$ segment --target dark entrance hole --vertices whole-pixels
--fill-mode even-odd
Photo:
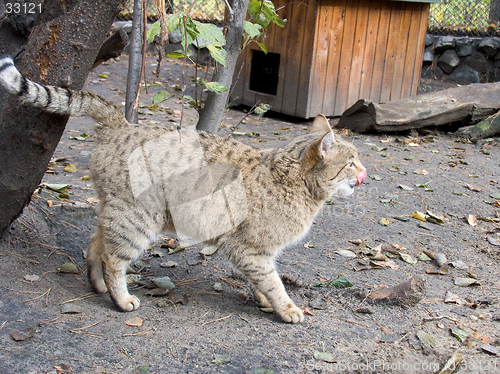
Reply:
[[[261,51],[253,50],[250,79],[250,90],[272,95],[276,95],[277,91],[279,76],[280,54],[276,53],[268,53],[267,55]]]

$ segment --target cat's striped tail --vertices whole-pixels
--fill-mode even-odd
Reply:
[[[0,58],[0,84],[10,93],[18,96],[22,99],[24,103],[30,104],[43,110],[48,112],[66,115],[83,114],[91,117],[97,124],[96,128],[116,127],[128,124],[121,110],[114,104],[94,93],[83,91],[78,91],[52,86],[41,85],[33,82],[21,75],[15,66],[13,60],[10,56],[4,56]]]

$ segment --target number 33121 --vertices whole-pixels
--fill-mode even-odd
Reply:
[[[37,4],[33,3],[26,3],[22,4],[18,3],[5,3],[6,11],[6,13],[23,14],[32,14],[41,13],[42,8],[42,4],[41,3]]]

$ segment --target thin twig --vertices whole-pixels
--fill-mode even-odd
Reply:
[[[203,323],[202,326],[204,326],[211,323],[221,321],[229,318],[233,315],[232,314],[228,315],[228,316],[217,319]]]
[[[155,332],[157,331],[157,327],[153,327],[149,329],[141,332],[135,333],[121,335],[124,337],[132,336],[136,336],[145,335],[150,333]]]
[[[42,294],[34,298],[23,301],[21,302],[27,302],[36,300],[46,295],[48,296],[49,291],[50,293],[51,288],[50,288]]]
[[[229,0],[224,0],[229,12],[229,13],[233,14],[233,11],[228,1]]]
[[[65,301],[60,304],[61,305],[68,303],[85,299],[95,296],[97,295],[93,292],[87,294],[77,298]]]
[[[76,331],[81,331],[97,325],[98,324],[102,322],[102,320],[99,321],[95,323],[84,327],[72,329],[73,330],[68,330],[73,332]]]
[[[372,316],[372,319],[385,333],[390,335],[391,334],[393,333],[391,331],[387,329],[375,319]]]
[[[260,102],[260,100],[258,100],[248,112],[238,123],[238,124],[230,129],[233,131],[235,131],[240,124],[249,116]]]
[[[339,320],[350,323],[355,324],[366,327],[370,327],[370,326],[360,322],[356,321],[354,321],[339,317],[335,316],[332,317],[338,319],[339,319]]]

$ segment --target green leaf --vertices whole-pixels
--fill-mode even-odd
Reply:
[[[203,79],[201,77],[200,82],[208,91],[219,93],[224,92],[228,90],[228,87],[223,84],[219,82],[207,82]]]
[[[225,45],[226,41],[224,36],[221,30],[215,25],[211,23],[202,23],[198,21],[192,21],[196,27],[198,34],[200,38],[217,47],[221,47]]]
[[[286,25],[287,21],[286,19],[281,19],[279,16],[275,18],[274,17],[273,21],[276,25],[282,28]]]
[[[464,343],[471,334],[466,330],[460,327],[454,327],[450,329],[451,334],[461,342]]]
[[[276,12],[274,5],[271,1],[267,0],[262,1],[256,0],[252,0],[249,4],[248,8],[248,12],[252,20],[266,29],[269,25],[272,22],[281,27],[282,27],[286,24],[286,20],[282,20]]]
[[[245,32],[247,32],[251,38],[253,38],[259,36],[261,33],[261,28],[263,28],[259,25],[248,21],[244,21],[244,28]]]
[[[154,96],[152,102],[153,100],[153,104],[158,104],[169,99],[174,96],[174,95],[166,91],[158,91]]]
[[[46,184],[46,187],[51,190],[57,192],[66,192],[69,187],[69,184]]]
[[[257,19],[261,11],[261,7],[262,5],[261,1],[257,0],[251,0],[248,6],[248,12],[252,19],[255,20]]]
[[[192,97],[188,95],[184,95],[182,98],[183,101],[189,104],[195,109],[197,109],[197,104],[193,97]]]
[[[336,362],[336,357],[332,353],[317,351],[315,351],[313,355],[316,360],[324,361],[329,363],[333,363]]]
[[[213,58],[220,64],[225,67],[227,66],[226,63],[225,59],[226,61],[227,52],[223,49],[220,47],[215,46],[215,45],[210,44],[206,46],[212,57]]]
[[[332,285],[335,287],[340,288],[345,288],[352,287],[353,285],[348,279],[339,277],[339,278],[336,279],[332,281]]]
[[[181,36],[181,44],[183,49],[186,54],[186,49],[198,36],[199,38],[199,33],[193,21],[190,17],[186,17],[184,18],[185,22],[185,26],[183,22],[180,26]]]
[[[181,23],[184,13],[182,12],[174,14],[173,14],[167,17],[167,30],[169,33],[179,28],[180,28],[182,21]]]
[[[264,43],[257,42],[257,43],[262,51],[266,54],[268,53],[268,50]]]
[[[168,53],[167,52],[166,56],[172,58],[183,58],[185,57],[185,53],[182,51],[176,51]]]
[[[435,346],[435,342],[433,337],[429,334],[419,329],[416,333],[417,337],[419,340],[423,348],[428,350]]]
[[[155,36],[156,36],[160,33],[161,29],[161,25],[160,20],[159,20],[152,24],[147,33],[147,41],[148,43],[152,43],[154,40]]]

